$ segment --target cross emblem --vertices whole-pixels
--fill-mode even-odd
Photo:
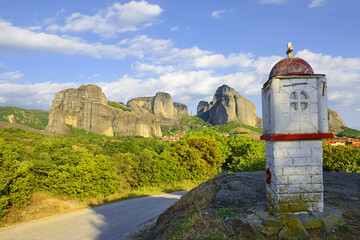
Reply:
[[[288,58],[292,58],[293,45],[292,47],[291,43],[290,41],[287,45],[287,50],[286,54],[288,55]]]

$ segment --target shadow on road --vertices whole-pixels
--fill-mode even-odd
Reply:
[[[182,191],[173,193],[154,196],[150,196],[116,202],[91,208],[95,215],[94,218],[89,218],[89,223],[93,226],[94,234],[90,239],[105,240],[124,239],[124,237],[127,233],[144,223],[156,217],[166,210],[170,206],[180,199],[181,196],[187,193],[187,191]]]

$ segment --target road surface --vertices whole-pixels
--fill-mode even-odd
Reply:
[[[60,215],[0,229],[0,239],[3,240],[96,240],[107,240],[122,239],[138,226],[159,215],[179,199],[183,195],[187,193],[187,191],[151,196],[112,203],[96,207],[81,210],[67,214]]]

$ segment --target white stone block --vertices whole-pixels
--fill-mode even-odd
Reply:
[[[311,179],[312,180],[310,176],[304,175],[291,175],[293,176],[288,176],[288,183],[291,184],[298,184],[311,183]]]
[[[306,174],[311,175],[319,175],[319,174],[321,175],[323,171],[323,167],[321,166],[306,166],[305,169]]]
[[[293,162],[294,166],[304,166],[308,165],[308,163],[307,158],[293,158]]]
[[[309,106],[310,104],[309,108],[310,106],[310,113],[316,113],[316,117],[318,113],[318,104],[316,103],[310,103]],[[316,119],[317,121],[317,116]]]
[[[300,193],[296,193],[294,194],[278,194],[277,196],[277,200],[278,202],[282,202],[287,203],[285,202],[291,203],[300,202],[301,200],[301,198]]]
[[[311,181],[311,183],[316,184],[323,184],[323,175],[312,175],[311,177],[310,175]]]
[[[302,133],[316,133],[318,132],[317,127],[316,127],[310,122],[306,120],[302,120],[299,126],[299,132]]]
[[[288,184],[288,176],[284,175],[274,175],[276,176],[272,176],[271,181],[275,184]]]
[[[294,163],[292,158],[276,158],[275,160],[274,158],[274,162],[273,160],[275,166],[283,167],[288,166],[294,166]]]
[[[315,212],[323,212],[324,207],[324,203],[322,202],[313,202],[310,211]]]
[[[305,167],[301,166],[293,166],[291,167],[283,167],[283,175],[304,175],[305,173]]]
[[[282,185],[277,185],[276,193],[308,193],[323,192],[323,185],[321,184],[309,184],[303,183],[305,184],[300,184]]]
[[[287,152],[288,150],[287,156],[291,158],[302,158],[300,157],[307,158],[312,156],[312,154],[311,149],[307,148],[301,148],[299,149],[288,149]]]
[[[288,151],[286,149],[282,149],[276,148],[274,150],[274,158],[286,158],[288,154]]]
[[[322,140],[303,140],[301,141],[300,142],[300,148],[322,148]]]
[[[323,201],[323,193],[301,193],[300,196],[301,194],[301,198],[303,201],[310,202],[316,202]]]
[[[275,146],[280,148],[287,149],[299,149],[300,145],[300,141],[296,140],[292,141],[277,141],[277,144]]]
[[[319,165],[319,160],[316,158],[294,158],[293,160],[294,166],[315,166]]]
[[[323,155],[323,151],[322,147],[320,148],[313,148],[311,149],[312,153],[311,156],[314,158],[321,158],[321,160]]]

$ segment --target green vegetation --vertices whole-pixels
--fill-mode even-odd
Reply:
[[[247,134],[239,133],[239,128],[258,133],[258,129],[233,122],[225,125],[213,127],[199,118],[184,116],[182,128],[168,128],[169,133],[176,131],[187,131],[186,135],[176,142],[165,142],[158,138],[147,138],[136,136],[120,137],[109,137],[71,128],[73,134],[68,136],[49,136],[18,130],[0,128],[0,220],[5,221],[8,213],[14,208],[20,208],[28,203],[33,193],[48,193],[55,196],[60,196],[81,201],[91,201],[88,199],[106,199],[112,196],[129,196],[138,190],[145,191],[152,191],[156,188],[161,191],[182,190],[185,183],[187,186],[205,181],[223,172],[254,171],[265,170],[265,145],[263,141],[251,139]],[[324,144],[324,171],[360,172],[360,149],[343,146],[336,147]]]
[[[337,136],[342,137],[356,138],[360,138],[360,131],[355,129],[353,129],[346,127],[343,126],[341,127],[343,131],[339,134],[337,134]]]
[[[40,110],[30,110],[13,107],[0,107],[0,121],[9,122],[9,116],[13,116],[14,122],[17,123],[33,128],[41,130],[45,129],[48,123],[48,116],[49,112]]]
[[[265,144],[262,142],[258,142],[243,136],[239,135],[229,139],[228,143],[231,153],[229,156],[227,163],[227,166],[231,172],[254,171],[264,171],[265,169],[266,158],[265,149]]]
[[[121,104],[117,102],[112,101],[108,101],[108,105],[115,108],[118,108],[124,111],[128,111],[131,112],[131,110],[127,107],[122,104]]]
[[[217,125],[212,128],[215,130],[224,133],[230,133],[235,131],[240,128],[242,128],[254,131],[255,132],[262,133],[262,128],[258,128],[247,125],[244,124],[236,121],[233,121],[226,124],[221,125]]]
[[[223,219],[223,220],[227,218],[232,217],[236,214],[235,213],[234,209],[230,208],[221,208],[215,212],[215,216],[216,218]]]
[[[333,146],[323,143],[323,166],[325,171],[342,172],[351,172],[360,173],[360,148],[356,148],[348,146]]]

